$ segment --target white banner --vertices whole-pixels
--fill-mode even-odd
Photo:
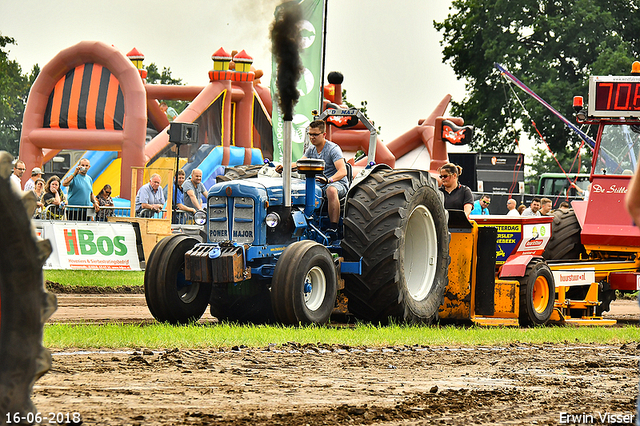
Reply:
[[[590,285],[595,282],[595,268],[586,268],[582,269],[552,270],[556,287],[560,287],[579,286]]]
[[[128,223],[45,221],[36,221],[36,231],[40,237],[51,241],[53,251],[43,267],[45,269],[81,269],[104,270],[141,270],[140,262],[138,256],[136,237],[133,225]]]

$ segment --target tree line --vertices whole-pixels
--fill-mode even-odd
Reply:
[[[453,0],[449,15],[441,22],[434,21],[434,27],[442,34],[443,62],[451,65],[458,78],[466,80],[466,97],[461,101],[452,103],[452,113],[475,125],[478,131],[471,148],[480,151],[513,152],[524,134],[544,146],[531,123],[532,118],[563,167],[570,167],[582,141],[543,106],[522,92],[517,93],[525,108],[520,105],[494,64],[498,62],[570,120],[574,117],[572,98],[576,95],[584,96],[586,103],[588,92],[588,78],[592,75],[629,75],[632,62],[640,58],[638,54],[640,46],[637,30],[640,26],[639,0],[620,2],[609,0]],[[554,160],[541,154],[547,147],[540,149],[532,164],[535,173],[560,171]],[[590,155],[582,155],[583,172],[590,170]],[[588,133],[594,137],[594,128]]]

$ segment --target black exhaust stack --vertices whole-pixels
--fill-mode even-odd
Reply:
[[[276,86],[278,91],[278,104],[282,112],[284,121],[283,160],[283,179],[284,207],[291,208],[291,178],[292,144],[291,138],[293,113],[294,107],[300,96],[297,87],[297,83],[302,73],[303,67],[300,57],[299,51],[301,43],[300,30],[300,25],[302,21],[302,11],[297,1],[290,1],[281,4],[276,10],[276,17],[271,29],[272,50],[277,64]]]

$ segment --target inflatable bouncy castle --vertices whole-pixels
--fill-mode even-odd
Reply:
[[[107,182],[112,186],[114,196],[129,200],[155,168],[172,169],[176,166],[176,148],[168,139],[169,120],[160,107],[160,100],[181,100],[189,102],[188,107],[175,118],[175,122],[198,123],[198,143],[182,146],[178,163],[188,175],[196,167],[203,171],[203,182],[208,189],[215,181],[215,177],[227,166],[261,164],[264,158],[273,158],[271,114],[272,104],[270,90],[260,84],[261,71],[254,68],[252,59],[245,51],[228,53],[222,47],[212,55],[213,67],[208,73],[210,82],[204,86],[157,85],[145,83],[146,72],[143,68],[144,55],[135,48],[125,54],[114,47],[98,41],[84,41],[62,51],[46,64],[32,86],[24,116],[19,155],[29,170],[34,167],[41,167],[63,150],[84,150],[83,156],[89,158],[92,166],[89,172],[94,181],[94,194]],[[415,127],[386,144],[377,140],[377,161],[392,166],[433,170],[448,161],[446,145],[440,136],[443,116],[451,98],[448,94],[427,118],[419,121]],[[340,145],[356,171],[367,163],[367,157],[356,162],[353,157],[358,150],[368,151],[370,132],[358,126],[349,128],[329,123],[328,138]],[[330,72],[329,84],[324,87],[325,104],[342,104],[342,74]],[[136,178],[132,188],[132,170],[145,168],[145,178]],[[450,119],[450,124],[463,125],[462,119]],[[149,134],[156,135],[148,142]]]

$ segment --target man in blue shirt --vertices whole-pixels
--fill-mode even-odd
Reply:
[[[136,196],[135,202],[136,216],[141,217],[153,217],[156,213],[160,213],[164,207],[165,201],[163,192],[160,188],[161,182],[161,178],[159,174],[153,174],[151,177],[150,182],[141,187]]]
[[[186,175],[184,170],[180,169],[177,173],[177,184],[178,185],[174,184],[174,192],[175,202],[173,203],[174,207],[174,213],[172,217],[172,223],[177,224],[186,224],[187,214],[191,209],[186,207],[184,204],[184,198],[183,185],[185,181]]]
[[[474,202],[474,206],[470,214],[471,215],[490,215],[488,207],[490,203],[490,197],[487,195],[482,195],[482,197]]]
[[[87,220],[88,212],[88,207],[93,207],[97,213],[99,210],[99,205],[92,191],[93,183],[92,178],[87,174],[90,167],[90,161],[86,158],[82,158],[73,174],[71,174],[64,179],[63,186],[68,187],[68,205],[72,207],[75,206],[82,206],[82,208],[73,209],[73,208],[68,209],[68,213],[72,219],[79,220]]]
[[[344,197],[348,189],[347,169],[343,154],[340,147],[336,144],[330,141],[325,139],[326,133],[325,121],[320,120],[316,120],[310,123],[308,133],[312,145],[305,152],[302,158],[323,159],[325,163],[324,178],[319,177],[318,181],[323,187],[323,193],[327,199],[330,224],[326,232],[337,232],[340,215],[340,198]],[[280,173],[282,170],[282,166],[278,165],[275,170]],[[292,167],[296,168],[296,163],[292,163]]]

